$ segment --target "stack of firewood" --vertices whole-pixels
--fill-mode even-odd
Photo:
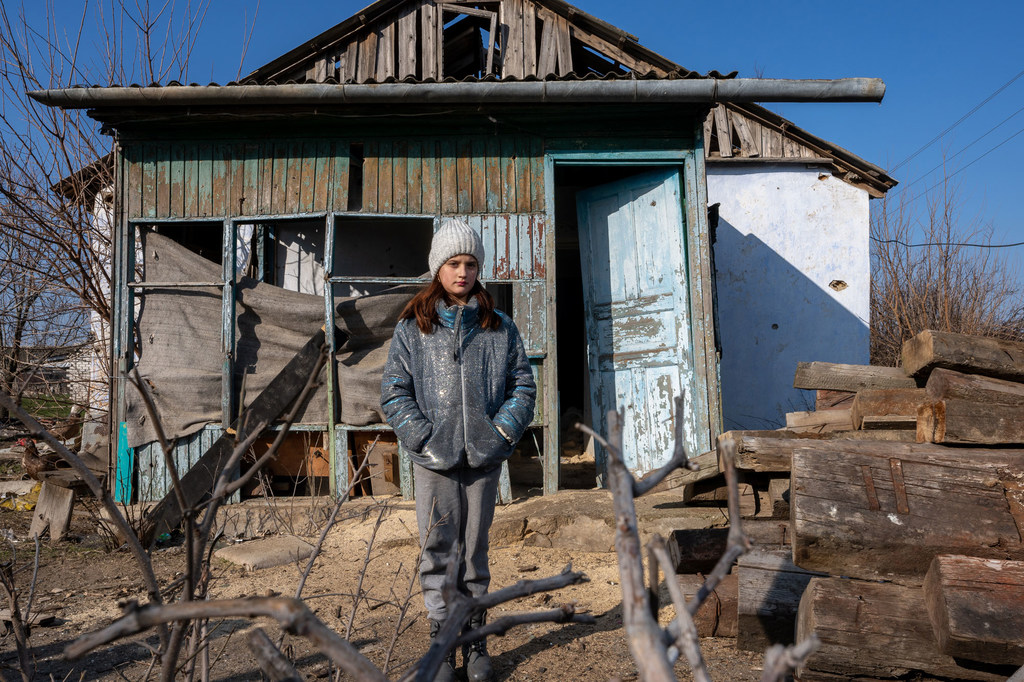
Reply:
[[[775,497],[788,503],[788,521],[776,517],[783,505],[760,506],[744,524],[756,547],[738,562],[737,646],[754,650],[766,643],[794,641],[816,634],[822,643],[799,673],[798,680],[954,679],[1003,680],[1024,662],[1024,453],[1024,384],[1024,343],[926,331],[905,344],[902,368],[800,363],[794,385],[818,391],[815,411],[787,415],[787,429],[776,431],[734,431],[721,436],[734,442],[740,480],[755,481],[752,494],[764,496],[757,478],[767,476]],[[763,541],[765,522],[783,527]],[[779,477],[788,477],[788,490],[779,495]]]

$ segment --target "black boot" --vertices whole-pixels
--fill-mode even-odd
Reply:
[[[466,668],[467,677],[470,682],[489,682],[492,678],[492,668],[491,659],[486,648],[486,639],[482,638],[464,646],[463,651],[463,657]],[[474,615],[469,621],[468,630],[476,629],[483,626],[486,621],[486,612]]]
[[[455,650],[453,648],[444,659],[434,679],[437,682],[455,682],[457,679],[456,669]],[[430,627],[429,633],[432,643],[444,625],[444,621],[429,619]]]

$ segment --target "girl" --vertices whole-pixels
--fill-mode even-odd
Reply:
[[[423,556],[420,568],[420,581],[433,639],[448,616],[441,589],[449,561],[459,561],[458,590],[473,597],[484,595],[489,586],[488,535],[496,501],[500,468],[534,417],[536,386],[518,329],[509,317],[494,308],[494,301],[477,279],[485,255],[481,237],[459,218],[444,219],[433,238],[428,260],[432,281],[412,299],[400,315],[383,375],[381,403],[383,412],[413,462],[417,519]],[[483,640],[478,640],[464,654],[467,676],[472,681],[490,680],[492,667]],[[435,679],[455,680],[453,651]],[[484,613],[470,618],[470,628],[484,624]],[[452,551],[461,544],[462,554],[453,558]]]

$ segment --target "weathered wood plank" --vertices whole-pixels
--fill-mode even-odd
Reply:
[[[750,157],[760,157],[760,133],[756,137],[751,129],[755,124],[748,121],[745,116],[736,111],[730,110],[729,115],[733,128],[738,133],[741,143],[742,156]],[[719,107],[725,106],[720,104]]]
[[[938,554],[962,554],[990,558],[1024,558],[1024,546],[1017,526],[1024,523],[1024,507],[1020,503],[1020,485],[1013,476],[1024,467],[1024,450],[967,448],[950,448],[927,444],[834,440],[825,442],[806,440],[793,450],[791,498],[795,563],[803,568],[865,579],[890,579],[919,585],[932,558]]]
[[[851,409],[832,409],[823,411],[800,411],[786,413],[786,428],[793,430],[809,430],[821,432],[843,430],[849,430],[854,428]]]
[[[515,212],[518,205],[516,177],[516,167],[514,157],[516,153],[516,143],[514,138],[507,136],[501,138],[501,162],[502,166],[501,173],[502,182],[501,195],[501,213],[507,213]]]
[[[331,184],[334,191],[331,208],[336,211],[349,211],[350,153],[348,140],[340,139],[334,141],[331,146],[333,153],[329,160]]]
[[[1024,343],[971,335],[925,330],[904,343],[902,354],[903,367],[908,374],[922,377],[936,367],[1024,382]]]
[[[891,431],[896,430],[903,431],[907,431],[915,434],[915,441],[918,421],[917,417],[895,415],[875,416],[863,416],[860,429],[864,431]]]
[[[503,45],[502,56],[502,76],[507,77],[522,78],[524,74],[523,67],[523,49],[524,45],[523,24],[523,0],[504,0],[500,6],[501,23],[503,24],[505,41]]]
[[[822,644],[797,673],[797,678],[804,679],[805,670],[852,676],[910,679],[916,671],[947,678],[970,680],[1004,680],[1006,676],[960,666],[952,657],[941,653],[935,641],[927,614],[922,590],[916,587],[834,578],[813,578],[808,585],[800,604],[797,628],[798,641],[816,633]]]
[[[657,486],[651,492],[661,492],[681,488],[688,484],[712,478],[721,473],[718,460],[717,451],[710,451],[689,459],[697,466],[697,470],[678,469],[673,472]]]
[[[818,362],[800,362],[797,367],[793,387],[798,389],[821,390],[836,390],[856,392],[867,389],[884,389],[917,388],[917,383],[900,368]]]
[[[457,148],[455,139],[446,138],[440,141],[440,180],[439,184],[440,202],[440,210],[442,214],[453,214],[459,212],[458,193],[458,185]]]
[[[873,432],[851,431],[820,433],[799,432],[787,430],[776,431],[729,431],[719,437],[733,439],[736,443],[736,465],[738,469],[759,472],[788,472],[791,468],[791,455],[793,450],[809,442],[858,441],[914,442],[914,433],[903,431],[881,431]]]
[[[541,78],[554,74],[557,67],[557,49],[556,26],[554,15],[548,12],[540,12],[539,17],[543,22],[538,52],[537,75]]]
[[[919,405],[926,401],[926,394],[924,389],[913,388],[911,389],[866,389],[858,391],[851,407],[851,414],[854,428],[861,428],[865,416],[893,416],[916,417]]]
[[[917,441],[923,443],[969,444],[987,445],[1010,444],[1024,444],[1024,405],[1005,405],[957,399],[950,399],[921,404],[917,414]]]
[[[542,139],[536,136],[529,139],[530,182],[529,186],[530,202],[530,210],[538,213],[544,211],[546,207],[545,202],[544,153]]]
[[[437,14],[440,10],[435,5],[432,0],[425,0],[420,5],[420,37],[422,71],[421,78],[425,80],[430,79],[439,79],[440,69],[437,58],[439,47],[437,43],[438,32],[437,23]]]
[[[393,146],[391,138],[380,140],[378,145],[377,186],[377,210],[384,213],[391,213],[393,208],[393,188],[394,184],[393,163]]]
[[[485,138],[484,169],[486,188],[485,186],[486,200],[484,212],[489,213],[499,213],[502,207],[501,185],[502,181],[502,162],[500,156],[501,147],[499,137],[492,137]]]
[[[709,479],[698,482],[690,483],[685,485],[682,492],[682,502],[689,506],[696,506],[709,505],[724,506],[728,499],[728,487],[724,481],[715,479]],[[753,516],[757,511],[758,501],[757,494],[752,485],[748,483],[738,483],[740,513],[742,517]]]
[[[458,140],[455,149],[457,200],[457,211],[461,214],[466,214],[473,211],[473,185],[474,181],[472,139],[464,137]]]
[[[531,143],[530,139],[523,137],[517,137],[515,149],[515,179],[517,200],[515,205],[515,211],[519,213],[528,213],[531,209],[531,188],[532,180]]]
[[[378,82],[382,82],[387,78],[395,75],[395,25],[389,20],[382,25],[379,31],[377,46],[377,60],[375,78]]]
[[[358,82],[363,83],[375,77],[376,73],[377,49],[378,36],[376,31],[370,30],[360,39],[357,72],[357,78]]]
[[[64,488],[47,482],[43,482],[33,514],[29,534],[30,538],[40,536],[48,530],[51,544],[54,544],[61,540],[68,530],[73,510],[74,492],[71,488]]]
[[[673,558],[678,558],[677,573],[709,573],[726,549],[728,528],[713,528],[686,529],[674,531],[668,541]],[[754,545],[767,549],[779,549],[788,546],[791,538],[788,521],[768,519],[745,519],[742,523],[743,532]]]
[[[694,616],[694,621],[699,637],[737,637],[737,616],[738,578],[734,572],[725,576],[702,604]],[[705,583],[705,576],[698,574],[683,574],[674,576],[687,600],[691,600]]]
[[[926,386],[927,395],[933,400],[958,399],[1009,405],[1024,405],[1024,384],[1018,382],[971,374],[967,374],[943,368],[936,368],[930,372]]]
[[[727,110],[721,104],[713,109],[715,125],[714,129],[717,137],[720,156],[723,158],[729,158],[733,156],[732,149],[732,132]]]
[[[834,409],[838,408],[843,409],[852,407],[852,402],[857,393],[846,391],[824,390],[817,390],[815,398],[815,410],[819,410]]]
[[[415,77],[417,73],[417,59],[418,55],[417,44],[417,24],[418,14],[416,5],[412,5],[402,9],[398,19],[398,78],[404,78],[410,76]]]
[[[422,141],[417,138],[409,138],[406,143],[407,147],[407,209],[409,213],[422,213]]]
[[[364,144],[363,152],[362,177],[362,212],[378,212],[378,190],[380,159],[380,142],[376,140],[367,140]]]
[[[440,154],[439,143],[433,140],[423,141],[422,152],[422,212],[427,213],[438,213],[441,209],[441,185]]]
[[[475,137],[470,142],[470,149],[471,168],[470,177],[471,195],[470,208],[471,212],[482,213],[487,212],[487,184],[485,154],[485,138]]]
[[[557,72],[559,76],[564,76],[572,72],[573,68],[570,31],[568,21],[560,16],[556,16],[556,23]]]
[[[392,193],[392,211],[400,214],[409,213],[409,196],[410,187],[408,180],[408,142],[404,139],[395,139],[392,144],[392,176],[393,180]]]
[[[941,652],[954,657],[994,664],[1024,665],[1024,562],[1008,561],[951,555],[940,555],[933,559],[924,583],[924,594],[930,620]]]
[[[523,72],[524,76],[535,75],[537,67],[537,47],[536,24],[536,8],[533,3],[525,2],[523,10]]]
[[[804,570],[792,563],[790,549],[773,549],[757,548],[738,559],[736,572],[738,576],[737,623],[737,649],[762,652],[774,643],[791,644],[795,641],[796,622],[801,597],[811,579],[822,574]]]

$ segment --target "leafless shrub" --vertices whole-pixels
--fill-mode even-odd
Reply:
[[[904,196],[882,198],[872,221],[872,264],[870,354],[872,364],[890,366],[899,365],[903,342],[925,329],[1017,339],[1024,339],[1024,299],[1016,273],[1004,253],[992,248],[993,231],[980,220],[963,216],[958,188],[947,178],[935,193],[928,195],[924,215],[919,217]]]

